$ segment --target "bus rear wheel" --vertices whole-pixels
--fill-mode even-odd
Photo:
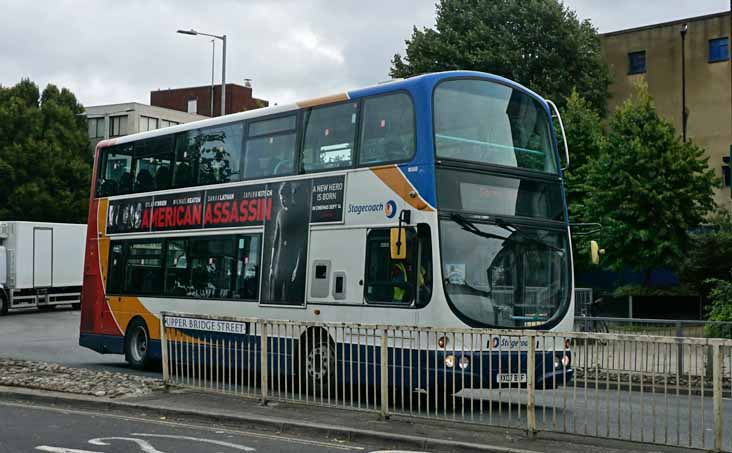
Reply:
[[[130,366],[135,369],[145,369],[151,366],[151,361],[149,348],[150,340],[149,331],[144,321],[140,318],[135,318],[129,323],[125,336],[125,357]]]
[[[330,340],[328,333],[322,330],[312,330],[307,333],[307,342],[304,337],[300,341],[301,346],[300,361],[300,378],[302,382],[302,388],[307,390],[307,392],[315,396],[335,398],[336,380],[335,369],[336,371],[336,361],[335,346]]]

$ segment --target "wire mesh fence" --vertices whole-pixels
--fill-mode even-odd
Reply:
[[[249,397],[373,412],[385,417],[392,415],[439,419],[539,431],[551,431],[669,445],[732,451],[732,434],[723,435],[732,422],[732,340],[639,335],[469,329],[285,321],[163,313],[162,320],[163,377],[168,384]]]

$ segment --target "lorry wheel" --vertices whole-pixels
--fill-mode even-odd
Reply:
[[[132,368],[137,369],[143,369],[147,368],[151,365],[151,361],[149,349],[150,342],[149,331],[144,321],[140,318],[135,318],[129,323],[125,336],[125,358]]]
[[[0,294],[0,316],[7,314],[9,306],[7,299],[4,295],[5,294]]]

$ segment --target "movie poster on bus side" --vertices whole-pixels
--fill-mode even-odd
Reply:
[[[210,190],[206,191],[203,228],[240,227],[262,225],[272,217],[272,190],[263,184],[249,186]]]
[[[161,195],[154,196],[152,212],[150,220],[152,231],[164,231],[177,230],[200,229],[203,225],[204,191],[196,191],[190,192]]]
[[[327,177],[314,179],[312,185],[312,194],[310,220],[311,223],[319,223],[342,222],[343,218],[345,175],[339,175],[337,176]]]
[[[111,234],[134,233],[149,231],[150,227],[149,222],[144,222],[145,219],[149,219],[152,207],[153,197],[139,197],[110,201],[107,213],[107,219],[106,234]]]
[[[309,228],[309,219],[312,188],[312,180],[296,180],[273,183],[268,185],[272,193],[271,215],[265,222],[263,246],[264,252],[262,267],[263,271],[261,298],[262,303],[298,305],[304,305]]]

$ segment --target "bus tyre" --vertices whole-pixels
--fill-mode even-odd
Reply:
[[[151,361],[149,349],[150,340],[149,331],[144,321],[140,318],[135,318],[130,323],[126,331],[124,347],[125,355],[126,360],[133,369],[146,369],[151,365]]]
[[[9,307],[9,305],[8,301],[6,297],[3,293],[0,293],[0,316],[6,315],[8,311]]]
[[[334,344],[329,340],[329,336],[327,332],[320,330],[313,330],[307,333],[307,342],[305,338],[301,338],[301,358],[300,363],[301,368],[300,372],[302,383],[302,388],[307,390],[310,394],[318,396],[335,398],[336,380],[335,369],[336,371],[336,357]]]

